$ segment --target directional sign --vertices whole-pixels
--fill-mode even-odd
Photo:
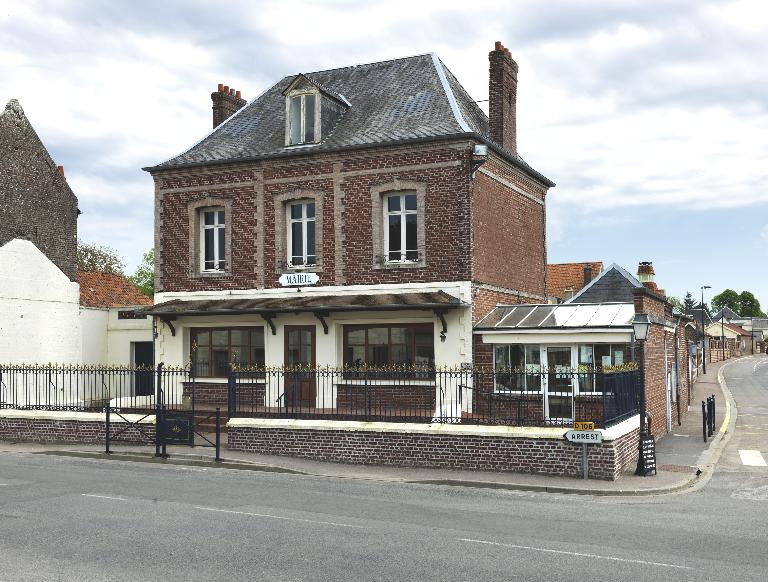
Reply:
[[[593,430],[591,431],[584,431],[570,430],[565,433],[564,437],[570,442],[588,444],[602,443],[602,432]]]
[[[287,274],[282,274],[279,279],[281,286],[301,286],[314,285],[319,282],[319,275],[316,273],[289,273]]]
[[[575,421],[573,424],[573,429],[577,431],[593,431],[595,428],[595,422],[587,422]]]

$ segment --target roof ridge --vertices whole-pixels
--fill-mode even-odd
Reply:
[[[309,71],[302,73],[297,73],[283,78],[293,77],[299,74],[303,74],[305,75],[337,71],[359,67],[375,65],[403,60],[412,59],[418,57],[430,56],[434,53],[428,52],[426,53],[422,53],[400,57],[393,58],[370,62],[368,63],[358,63],[341,67],[337,67],[313,71]]]

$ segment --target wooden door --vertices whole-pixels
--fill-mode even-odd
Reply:
[[[315,357],[316,343],[315,326],[285,326],[285,361],[286,365],[285,380],[285,401],[287,407],[316,407],[316,384],[315,371],[316,361]]]

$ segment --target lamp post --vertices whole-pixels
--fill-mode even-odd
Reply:
[[[633,330],[634,340],[640,344],[639,358],[640,380],[640,437],[638,445],[639,450],[637,466],[635,475],[646,476],[645,461],[643,454],[643,438],[647,436],[648,430],[647,423],[646,398],[644,368],[644,347],[648,334],[650,326],[650,320],[647,314],[643,313],[638,313],[634,315],[633,324]]]
[[[725,346],[724,323],[724,307],[721,311],[721,343],[722,359],[724,362],[725,358]]]
[[[712,287],[706,285],[701,287],[701,305],[700,303],[701,311],[702,340],[702,354],[703,374],[706,374],[706,336],[704,322],[704,311],[705,307],[704,302],[704,290]]]

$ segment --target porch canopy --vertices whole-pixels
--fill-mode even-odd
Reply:
[[[275,315],[282,313],[313,313],[321,322],[327,334],[327,325],[324,318],[332,312],[391,311],[402,310],[432,310],[441,321],[445,332],[446,326],[444,315],[447,310],[470,307],[468,304],[443,291],[431,292],[354,294],[324,295],[305,295],[253,298],[205,299],[187,300],[175,299],[160,303],[142,310],[144,313],[155,316],[166,322],[171,321],[178,316],[259,314],[269,323],[272,333],[277,333],[272,320]]]

